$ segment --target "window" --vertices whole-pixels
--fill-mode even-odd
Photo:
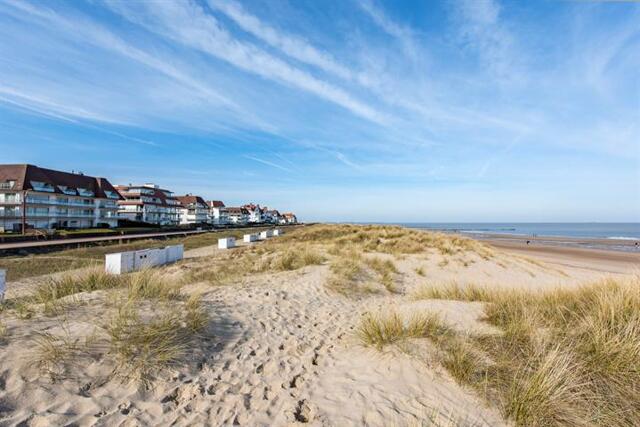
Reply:
[[[90,190],[83,188],[78,187],[77,191],[80,196],[88,197],[92,197],[94,196],[94,192]]]
[[[58,187],[64,194],[71,195],[75,195],[77,194],[76,190],[70,187],[58,185]]]
[[[30,181],[32,188],[36,191],[50,192],[54,192],[54,188],[51,184],[43,182],[35,181]]]
[[[16,181],[14,180],[7,180],[9,181],[0,182],[0,189],[12,189],[14,186]]]
[[[110,199],[118,199],[119,197],[118,193],[117,192],[109,191],[105,191],[105,195]]]

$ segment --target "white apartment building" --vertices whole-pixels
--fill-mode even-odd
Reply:
[[[0,231],[20,231],[31,228],[36,229],[109,227],[117,226],[118,202],[121,198],[117,191],[106,179],[88,176],[81,173],[71,173],[47,169],[28,164],[18,164],[16,165],[0,165]]]
[[[250,223],[259,223],[263,222],[262,214],[262,210],[259,205],[257,205],[252,203],[250,204],[245,205],[241,208],[245,208],[248,213],[248,220],[246,220]]]
[[[154,184],[133,185],[119,185],[115,186],[123,200],[118,201],[118,214],[120,218],[149,223],[164,226],[173,226],[179,224],[179,209],[181,209],[181,205],[172,192],[161,188]]]
[[[243,225],[249,223],[249,212],[243,207],[229,207],[225,209],[227,210],[228,220],[230,224],[239,224]]]
[[[179,222],[181,225],[209,223],[209,209],[207,204],[201,197],[188,194],[184,196],[177,196],[176,199],[180,202],[179,215]]]
[[[209,224],[220,225],[228,224],[229,222],[228,214],[227,209],[222,201],[214,200],[207,202],[209,210]]]

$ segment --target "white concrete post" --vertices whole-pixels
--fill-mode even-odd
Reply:
[[[235,247],[235,238],[233,237],[227,237],[229,238],[224,238],[218,239],[218,248],[221,249],[227,249]]]
[[[4,299],[5,294],[6,290],[6,270],[2,269],[0,269],[0,301],[1,303]]]
[[[246,243],[250,243],[254,242],[258,240],[258,236],[255,234],[245,234],[243,238],[243,241]]]

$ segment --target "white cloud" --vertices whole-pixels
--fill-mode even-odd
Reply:
[[[256,17],[248,13],[241,4],[233,0],[208,0],[208,4],[214,9],[223,13],[243,29],[293,58],[305,63],[315,66],[327,72],[344,79],[351,80],[355,78],[351,70],[338,62],[329,53],[321,51],[303,39],[283,32],[262,22]]]
[[[110,1],[106,3],[115,11],[130,20],[158,34],[196,49],[223,60],[243,70],[314,94],[326,100],[338,105],[367,120],[381,124],[390,121],[387,116],[366,104],[357,100],[342,89],[314,77],[308,73],[285,62],[252,44],[243,42],[235,38],[221,26],[214,16],[208,14],[199,6],[191,2],[185,3],[162,2],[154,3],[149,7],[144,3],[127,3]]]

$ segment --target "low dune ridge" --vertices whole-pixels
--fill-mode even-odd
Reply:
[[[8,296],[0,311],[0,425],[209,425],[444,426],[523,426],[640,425],[640,279],[629,271],[597,269],[497,248],[460,236],[387,226],[319,225],[303,227],[273,239],[225,251],[212,246],[188,250],[185,259],[171,266],[115,277],[104,274],[97,266],[10,282]]]

